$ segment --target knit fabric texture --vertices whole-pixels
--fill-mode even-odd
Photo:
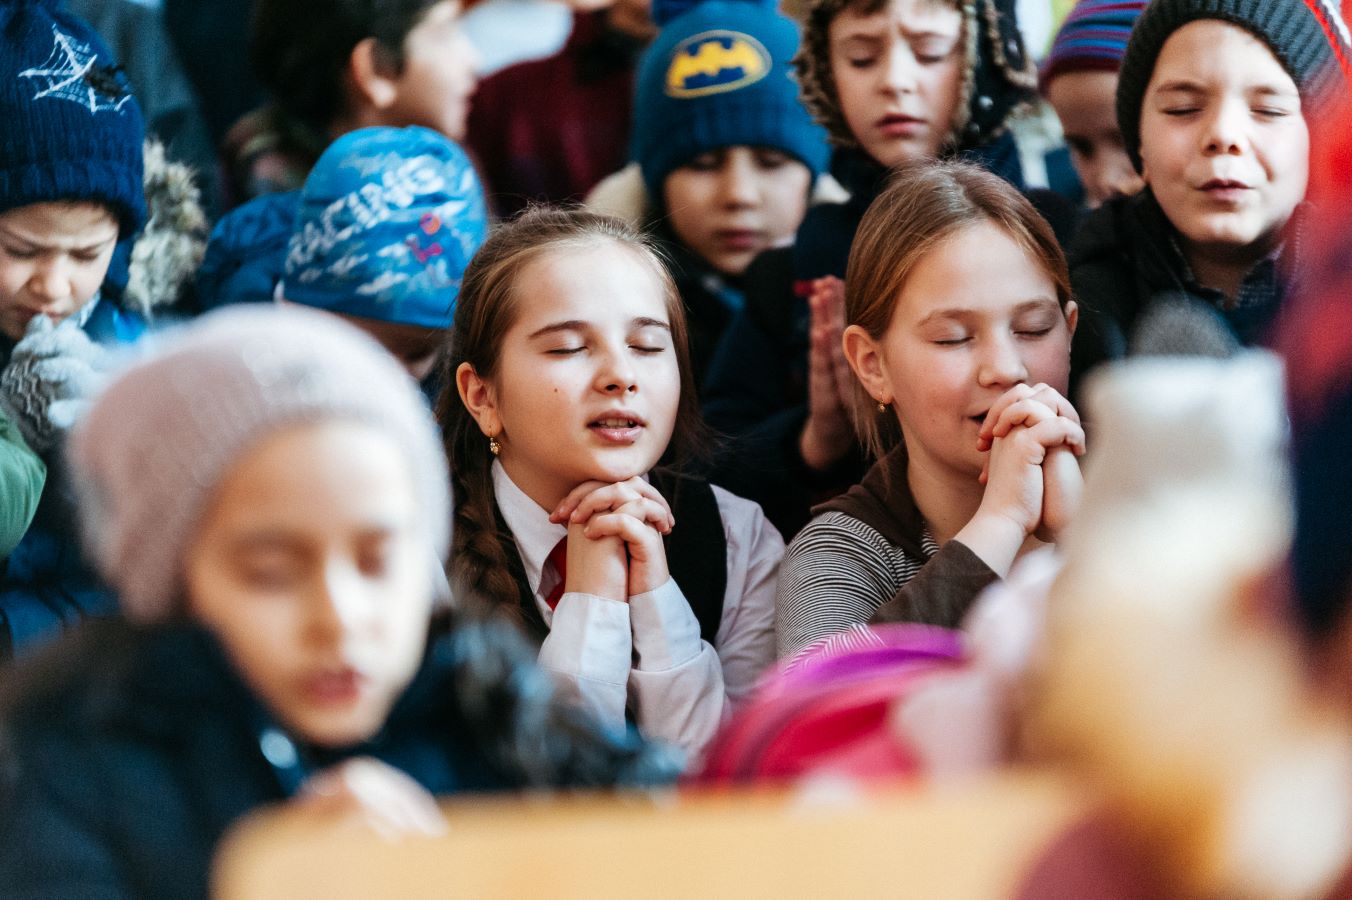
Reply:
[[[58,325],[45,315],[34,316],[30,321],[24,337],[14,348],[0,376],[0,407],[20,430],[29,447],[44,456],[57,448],[70,428],[103,383],[110,360],[108,351],[92,340],[82,326],[97,300],[79,313],[68,317]]]
[[[285,262],[281,293],[289,301],[351,316],[442,330],[450,325],[464,270],[487,234],[487,213],[483,191],[474,167],[463,149],[437,132],[422,127],[361,129],[344,135],[326,149],[305,182]]]
[[[87,23],[65,11],[57,0],[4,0],[0,5],[0,167],[0,213],[44,201],[92,201],[108,205],[118,219],[124,238],[139,230],[145,219],[142,146],[145,135],[144,119],[126,77],[106,45]]]
[[[965,47],[963,97],[952,125],[950,144],[958,150],[978,148],[1004,133],[1011,114],[1034,98],[1037,81],[1036,69],[1027,51],[1016,18],[1016,0],[952,0],[952,5],[962,13]],[[844,119],[831,70],[829,36],[831,23],[853,0],[805,0],[803,43],[794,61],[804,103],[819,123],[826,128],[832,145],[857,148],[858,142]]]
[[[415,383],[375,341],[336,317],[293,306],[253,305],[219,309],[186,326],[156,353],[123,372],[102,394],[71,436],[68,452],[78,496],[86,545],[102,575],[116,588],[126,616],[142,623],[170,618],[181,595],[180,573],[185,553],[217,486],[242,455],[270,434],[291,425],[343,420],[368,424],[392,438],[407,454],[431,547],[444,562],[449,545],[450,516],[448,471],[437,428]]]
[[[1338,84],[1340,76],[1334,61],[1334,53],[1323,27],[1309,6],[1301,0],[1154,0],[1138,19],[1121,66],[1116,100],[1118,121],[1126,149],[1137,170],[1141,171],[1140,144],[1140,118],[1146,90],[1166,39],[1183,26],[1198,20],[1214,19],[1240,26],[1264,42],[1294,81],[1301,94],[1306,117],[1311,119]]]
[[[1150,0],[1080,0],[1070,12],[1055,36],[1039,75],[1040,89],[1044,92],[1056,75],[1080,71],[1117,71],[1120,67],[1135,22]]]
[[[668,173],[704,152],[735,146],[765,147],[782,151],[806,165],[815,177],[827,166],[829,151],[824,130],[814,123],[800,100],[790,65],[799,44],[798,26],[775,11],[774,3],[760,0],[709,0],[694,4],[678,0],[657,1],[652,12],[662,29],[640,61],[636,91],[632,155],[641,168],[649,194],[657,199]]]

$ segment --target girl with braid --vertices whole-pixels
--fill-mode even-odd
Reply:
[[[692,390],[684,310],[667,270],[645,241],[617,220],[573,210],[532,209],[491,236],[466,271],[455,316],[439,413],[452,473],[456,513],[450,574],[453,585],[516,617],[539,644],[539,659],[565,693],[609,724],[620,725],[630,715],[642,733],[698,754],[715,733],[730,703],[746,694],[774,655],[774,592],[784,543],[756,505],[679,472],[679,464],[698,454],[704,432]]]

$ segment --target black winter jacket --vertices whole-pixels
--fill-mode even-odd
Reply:
[[[506,652],[492,652],[503,643],[494,629],[469,634],[463,629],[431,644],[423,665],[375,740],[343,752],[318,751],[291,740],[239,678],[218,643],[205,631],[188,625],[141,629],[118,620],[91,621],[22,670],[9,674],[0,719],[0,895],[9,900],[48,898],[205,898],[211,858],[226,828],[249,810],[290,797],[310,773],[355,755],[374,756],[406,772],[437,795],[518,787],[656,781],[671,773],[639,746],[590,733],[573,712],[554,707],[558,714],[540,715],[550,702],[548,683],[517,638]]]
[[[1088,216],[1077,231],[1069,256],[1072,289],[1080,308],[1080,320],[1072,345],[1072,394],[1076,394],[1082,378],[1098,364],[1140,352],[1215,355],[1234,345],[1250,346],[1262,342],[1291,285],[1289,275],[1297,270],[1298,239],[1287,239],[1279,256],[1261,261],[1243,281],[1238,299],[1233,303],[1220,291],[1198,284],[1180,248],[1176,231],[1148,188],[1134,197],[1113,199]]]

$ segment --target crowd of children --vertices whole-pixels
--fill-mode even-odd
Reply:
[[[324,821],[353,818],[394,834],[443,828],[433,797],[460,792],[660,785],[697,770],[769,672],[878,643],[890,622],[960,629],[982,597],[1074,529],[1096,430],[1078,412],[1087,375],[1129,355],[1218,356],[1266,346],[1296,360],[1319,342],[1291,301],[1341,286],[1328,193],[1310,192],[1312,163],[1346,121],[1350,44],[1341,14],[1324,0],[1078,0],[1045,53],[1026,45],[1013,0],[806,0],[782,11],[770,0],[627,0],[575,14],[573,37],[557,55],[507,68],[478,86],[461,0],[253,0],[251,60],[268,102],[227,128],[200,189],[147,125],[135,86],[102,35],[57,0],[0,0],[0,886],[2,896],[203,896],[214,848],[233,821],[261,804],[288,803]],[[1346,354],[1334,341],[1293,382],[1297,523],[1290,596],[1334,677],[1346,679],[1348,482],[1336,452],[1347,432]],[[1059,117],[1082,192],[1065,197],[1026,179],[1014,123],[1044,100]],[[1352,323],[1325,302],[1326,329]],[[208,234],[204,210],[227,209]]]

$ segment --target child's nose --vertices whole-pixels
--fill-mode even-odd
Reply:
[[[756,188],[755,171],[755,163],[748,152],[730,154],[720,173],[720,195],[724,205],[731,207],[743,207],[753,205],[758,201],[759,195]]]
[[[890,92],[913,92],[917,86],[918,62],[908,44],[898,41],[886,52],[883,70],[884,79],[883,84],[884,89]]]
[[[43,260],[33,271],[28,284],[29,292],[44,301],[61,300],[71,293],[69,272],[61,260],[58,258]]]
[[[1211,116],[1207,120],[1204,135],[1207,150],[1212,153],[1224,155],[1238,153],[1243,141],[1243,123],[1249,115],[1246,105],[1233,102],[1226,102],[1217,105]]]
[[[993,338],[985,342],[979,363],[978,380],[983,386],[1005,388],[1027,381],[1027,369],[1022,356],[1011,338]]]
[[[359,630],[371,609],[362,587],[361,578],[353,565],[333,563],[325,567],[310,609],[310,640],[320,644],[342,641],[346,636]]]
[[[603,354],[597,374],[596,386],[601,392],[622,394],[637,391],[637,375],[626,348],[616,348]]]

